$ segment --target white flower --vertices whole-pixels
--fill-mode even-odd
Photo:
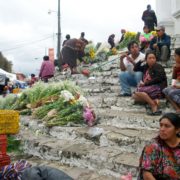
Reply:
[[[67,91],[68,90],[65,90],[61,91],[61,97],[63,97],[65,102],[69,101],[73,99],[74,99],[74,97],[71,92]]]
[[[78,102],[82,105],[84,106],[82,107],[89,107],[89,105],[88,101],[84,96],[80,96],[78,100]]]
[[[101,52],[105,52],[105,53],[109,52],[110,46],[108,43],[102,43],[98,49],[97,48],[96,55]]]

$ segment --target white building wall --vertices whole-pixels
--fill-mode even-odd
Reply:
[[[175,47],[180,47],[180,0],[156,0],[156,12],[159,26],[160,25],[164,25],[166,29],[166,32],[171,35],[175,36],[176,40],[175,43]]]
[[[156,11],[158,23],[158,25],[162,25],[166,27],[166,32],[171,35],[175,34],[174,33],[174,20],[172,16],[172,1],[170,0],[157,0],[156,3]]]

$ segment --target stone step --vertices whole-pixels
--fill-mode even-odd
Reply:
[[[90,127],[84,128],[64,127],[55,127],[50,130],[49,133],[52,137],[54,137],[58,139],[65,139],[74,140],[79,139],[82,143],[86,143],[87,141],[92,142],[96,145],[102,147],[117,147],[123,151],[124,152],[141,153],[143,148],[151,139],[157,135],[157,130],[148,130],[142,129],[140,130],[136,129],[118,128],[110,126],[106,127],[102,126],[98,126],[89,128]]]
[[[96,113],[98,118],[100,119],[99,122],[102,125],[108,126],[112,126],[124,128],[136,128],[140,129],[143,128],[149,129],[147,128],[158,129],[159,125],[159,118],[162,116],[151,116],[147,115],[142,111],[137,110],[136,112],[129,111],[124,111],[124,108],[114,107],[110,109],[108,108],[99,108],[95,110],[95,114]]]
[[[21,136],[23,143],[23,148],[25,153],[31,155],[36,156],[42,159],[56,161],[64,165],[73,166],[81,168],[87,168],[94,171],[97,171],[105,175],[110,175],[115,177],[119,177],[119,175],[128,174],[126,173],[131,172],[135,178],[137,175],[137,171],[139,158],[139,154],[134,153],[122,152],[121,148],[115,147],[100,147],[90,142],[86,141],[86,143],[82,143],[78,140],[62,140],[48,136],[42,135],[44,136],[38,135],[39,136],[32,135],[31,131],[26,130],[21,132]]]
[[[24,129],[28,129],[35,133],[36,135],[41,134],[45,135],[49,135],[52,137],[62,140],[77,140],[77,138],[79,142],[84,143],[89,142],[101,147],[113,147],[115,146],[126,152],[131,152],[140,153],[142,150],[145,144],[149,142],[149,140],[150,140],[157,135],[157,130],[151,129],[146,129],[128,128],[114,127],[110,125],[106,126],[99,124],[97,126],[93,127],[65,127],[57,126],[50,128],[46,128],[44,124],[36,120],[30,119],[31,118],[26,116],[26,117],[21,118],[21,128]]]
[[[110,176],[101,174],[98,172],[90,170],[86,168],[82,168],[66,166],[56,161],[50,161],[42,159],[39,158],[31,155],[24,155],[26,154],[21,155],[11,154],[13,153],[9,154],[11,158],[11,161],[12,163],[17,161],[21,159],[25,159],[33,166],[47,166],[55,168],[60,170],[64,172],[74,179],[75,180],[92,180],[96,179],[101,180],[117,180],[120,179],[112,176]]]

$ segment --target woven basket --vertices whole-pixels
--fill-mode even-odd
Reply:
[[[0,110],[0,134],[17,134],[19,131],[19,113],[17,111],[11,110]]]

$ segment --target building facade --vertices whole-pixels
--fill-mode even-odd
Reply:
[[[161,25],[165,26],[166,30],[167,33],[175,37],[175,47],[180,47],[180,0],[156,0],[156,13],[158,21],[158,24]]]

